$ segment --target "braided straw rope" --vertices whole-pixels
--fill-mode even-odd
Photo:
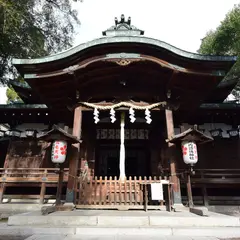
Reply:
[[[160,102],[152,104],[145,106],[139,106],[129,102],[122,102],[115,104],[107,106],[104,106],[96,104],[85,102],[81,102],[80,104],[84,105],[91,108],[95,108],[101,110],[109,110],[113,108],[118,108],[123,106],[140,110],[152,109],[159,106],[166,106],[167,103],[165,102]]]

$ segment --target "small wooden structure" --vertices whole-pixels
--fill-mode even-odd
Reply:
[[[38,137],[38,139],[45,141],[51,144],[52,143],[55,141],[64,141],[68,144],[66,145],[75,144],[73,143],[78,144],[81,142],[78,138],[73,136],[65,131],[59,127],[55,125],[54,125],[51,130],[45,133]],[[64,167],[63,163],[59,164],[58,163],[60,169],[59,170],[58,183],[56,197],[56,205],[60,205],[61,203],[62,187],[64,179]],[[67,147],[69,148],[70,146]],[[66,150],[69,151],[68,149]]]
[[[213,141],[213,138],[206,135],[203,132],[199,131],[197,125],[194,125],[193,128],[191,128],[179,134],[173,136],[166,140],[168,142],[174,143],[176,144],[180,144],[184,142],[193,142],[197,144],[197,145],[202,144]],[[191,180],[191,174],[194,174],[194,172],[192,168],[194,166],[189,166],[190,168],[189,170],[185,172],[187,180],[186,179],[187,184],[187,188],[188,202],[189,207],[193,207],[194,204],[193,203],[192,191]],[[195,150],[196,152],[197,155],[197,150]]]
[[[171,192],[171,183],[167,177],[162,178],[160,177],[132,177],[127,178],[123,181],[119,180],[117,176],[113,177],[115,178],[109,177],[104,178],[100,177],[91,177],[89,179],[82,181],[80,178],[78,183],[77,181],[76,192],[76,208],[91,208],[95,209],[99,208],[110,209],[110,208],[117,209],[143,209],[146,211],[149,209],[162,209],[163,205],[166,205],[166,209],[170,212],[172,207]],[[166,191],[165,200],[161,200],[160,203],[151,200],[151,192],[149,186],[153,183],[160,183],[164,185],[164,191]]]
[[[236,187],[237,177],[221,179],[227,184],[217,184],[220,178],[213,181],[211,175],[217,169],[227,169],[226,173],[240,168],[239,132],[234,136],[228,131],[236,129],[240,122],[240,104],[223,102],[237,83],[237,79],[228,79],[227,74],[236,62],[236,56],[205,56],[181,50],[159,40],[145,37],[143,31],[138,29],[122,16],[120,21],[116,21],[114,26],[103,32],[104,37],[83,44],[59,54],[37,59],[13,59],[13,63],[20,74],[24,77],[25,83],[21,84],[16,81],[10,82],[25,104],[0,105],[0,123],[8,123],[11,130],[15,128],[21,130],[21,135],[15,138],[8,136],[6,141],[0,141],[0,165],[1,169],[0,184],[0,199],[13,195],[20,197],[24,194],[31,197],[34,193],[41,202],[50,195],[55,195],[58,177],[55,167],[51,162],[49,149],[47,143],[38,138],[28,138],[25,134],[26,129],[33,128],[39,133],[51,130],[54,124],[63,129],[62,133],[65,137],[69,134],[83,141],[74,144],[64,165],[63,192],[66,192],[66,202],[74,202],[77,206],[85,208],[110,208],[123,205],[128,208],[158,206],[166,203],[169,210],[171,205],[181,204],[185,196],[185,184],[181,176],[185,170],[180,151],[172,140],[165,142],[179,132],[183,138],[187,133],[182,133],[188,128],[196,124],[207,132],[203,133],[210,136],[213,129],[222,128],[222,135],[215,138],[213,143],[199,147],[199,161],[195,169],[206,169],[212,172],[199,179],[198,173],[192,178],[193,188],[193,198],[199,194],[199,189],[205,188],[208,194],[221,194],[221,186]],[[168,183],[164,191],[164,201],[152,202],[149,186],[153,181]],[[120,117],[125,114],[124,127],[121,127]],[[237,192],[233,189],[230,195]],[[120,169],[120,154],[122,159]],[[214,185],[214,190],[208,188]],[[225,146],[229,151],[224,151]],[[123,177],[119,178],[124,171]]]

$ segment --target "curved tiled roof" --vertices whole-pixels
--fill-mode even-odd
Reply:
[[[63,52],[56,54],[40,58],[30,59],[18,59],[14,58],[12,61],[14,65],[31,64],[38,64],[61,60],[77,53],[83,51],[92,47],[99,46],[104,44],[119,43],[133,43],[151,45],[158,48],[162,48],[166,50],[182,57],[191,59],[195,60],[208,61],[236,61],[238,57],[234,56],[215,56],[203,55],[195,53],[188,52],[175,47],[169,44],[159,40],[142,36],[116,36],[114,37],[105,37],[94,40],[81,44]]]

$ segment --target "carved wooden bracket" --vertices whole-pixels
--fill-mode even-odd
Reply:
[[[144,61],[144,59],[140,59],[126,58],[122,58],[120,59],[107,59],[108,62],[112,62],[117,64],[121,66],[127,66],[132,63],[135,62]]]

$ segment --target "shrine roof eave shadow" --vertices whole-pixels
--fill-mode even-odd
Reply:
[[[170,62],[174,64],[178,64],[183,66],[194,66],[198,68],[200,67],[210,69],[229,70],[235,63],[238,57],[234,56],[217,56],[201,55],[196,53],[192,53],[182,50],[162,41],[156,39],[139,36],[117,36],[113,37],[105,37],[84,43],[60,53],[40,58],[30,59],[18,59],[14,58],[12,62],[21,74],[30,73],[35,73],[48,72],[50,67],[53,70],[60,69],[74,64],[80,61],[102,54],[107,54],[118,51],[119,53],[124,52],[135,52],[141,54],[147,54]]]

